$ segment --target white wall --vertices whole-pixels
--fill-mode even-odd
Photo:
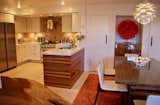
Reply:
[[[149,38],[148,36],[149,41],[148,42],[149,47],[148,48],[148,54],[150,57],[160,61],[160,17],[157,17],[150,25]],[[150,40],[151,42],[150,38],[152,37],[152,45],[150,45]]]

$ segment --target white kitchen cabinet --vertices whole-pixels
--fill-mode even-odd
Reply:
[[[92,16],[88,16],[88,33],[87,37],[86,37],[88,41],[86,41],[86,60],[86,68],[89,70],[96,70],[97,67],[100,61],[104,60],[106,65],[105,67],[109,69],[112,69],[114,65],[114,33],[113,33],[115,28],[111,28],[114,27],[115,27],[113,22],[109,20],[111,20],[112,16],[104,15],[90,15]]]
[[[28,56],[30,59],[31,60],[40,60],[41,58],[40,48],[40,44],[30,44],[29,52]]]
[[[148,52],[149,53],[148,56],[157,60],[160,61],[160,53],[159,55],[160,49],[159,43],[160,41],[160,34],[159,36],[160,30],[159,31],[160,24],[160,20],[159,22],[160,18],[160,17],[158,17],[149,25],[149,29],[147,30],[146,30],[150,35],[148,37],[148,49],[149,47]],[[143,37],[145,37],[145,34],[147,38],[147,36],[145,33]],[[146,39],[144,42],[145,44]]]
[[[72,32],[72,15],[65,15],[63,16],[62,17],[62,32]]]
[[[26,22],[26,18],[22,17],[15,17],[15,31],[21,33],[28,31],[26,30],[27,28]]]
[[[62,32],[80,32],[80,26],[81,22],[80,19],[81,21],[79,13],[74,13],[67,15],[63,15],[62,18]]]
[[[40,44],[38,43],[27,43],[23,44],[19,44],[16,46],[17,54],[17,63],[21,63],[24,62],[28,60],[32,60],[36,61],[34,60],[39,61],[41,59],[40,50]]]
[[[19,63],[29,60],[28,57],[28,46],[25,44],[20,44],[16,46],[17,58],[17,63]]]
[[[81,27],[80,29],[81,25],[81,18],[79,13],[72,13],[72,32],[81,32]]]
[[[40,32],[40,18],[39,18],[33,17],[35,18],[27,18],[27,32]]]
[[[40,32],[40,18],[36,17],[38,18],[34,17],[30,18],[26,17],[28,18],[24,17],[15,17],[15,26],[16,32],[22,33],[31,32]]]

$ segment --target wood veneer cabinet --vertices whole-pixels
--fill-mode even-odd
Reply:
[[[44,83],[47,85],[61,87],[67,88],[71,88],[82,73],[84,69],[84,49],[81,49],[81,50],[71,56],[65,56],[49,55],[43,55],[44,72]]]

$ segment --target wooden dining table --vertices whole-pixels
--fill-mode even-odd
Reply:
[[[130,93],[136,95],[140,95],[134,98],[139,98],[146,99],[147,96],[151,94],[160,94],[160,61],[154,60],[156,59],[152,59],[144,66],[136,66],[136,64],[135,63],[131,61],[126,61],[128,60],[124,57],[117,57],[115,60],[115,74],[116,72],[115,79],[116,83],[122,84],[126,84],[128,87]]]

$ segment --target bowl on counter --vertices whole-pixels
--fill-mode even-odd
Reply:
[[[70,43],[60,43],[55,45],[57,46],[54,48],[61,49],[69,49],[73,48],[73,45]]]

